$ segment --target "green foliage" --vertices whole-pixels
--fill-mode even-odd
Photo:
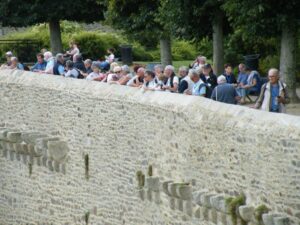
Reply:
[[[196,55],[198,54],[196,50],[195,46],[188,42],[189,41],[177,40],[179,41],[174,41],[172,47],[172,53],[173,59],[177,61],[180,60],[191,60],[195,59]]]
[[[53,21],[67,20],[76,21],[90,22],[97,21],[103,19],[103,13],[105,10],[104,4],[100,4],[104,1],[91,0],[87,0],[84,5],[83,5],[81,0],[54,0],[43,2],[39,0],[29,0],[25,1],[21,0],[16,0],[12,1],[8,0],[0,1],[0,20],[3,25],[20,26],[25,26],[32,25],[37,23],[41,23]],[[17,6],[23,6],[21,7],[15,7]]]
[[[199,41],[201,42],[196,42],[196,45],[199,51],[200,55],[202,55],[210,59],[212,59],[213,55],[213,50],[212,52],[213,46],[213,44],[211,39],[208,38],[210,37],[204,37],[204,38]]]
[[[259,64],[259,70],[262,76],[267,75],[269,69],[272,68],[279,68],[279,63],[280,59],[278,54],[276,55],[270,55],[262,59],[260,59]]]
[[[87,153],[84,157],[85,171],[85,176],[86,180],[88,180],[90,176],[89,173],[89,156]]]
[[[29,172],[29,178],[32,174],[32,170],[33,168],[32,163],[30,163],[28,164]]]
[[[145,186],[145,176],[142,171],[137,171],[136,173],[136,177],[138,184],[138,188],[141,189]]]
[[[229,215],[230,213],[233,225],[237,225],[237,220],[239,216],[238,211],[239,206],[245,205],[246,201],[246,198],[244,194],[242,194],[234,198],[231,197],[226,199],[225,202],[228,207]],[[244,222],[240,217],[242,224],[247,224],[245,220]]]
[[[263,204],[259,206],[255,209],[254,214],[255,217],[257,221],[262,222],[262,215],[269,212],[271,210],[265,205]]]
[[[85,224],[88,225],[89,221],[90,213],[91,212],[87,211],[84,216],[85,220]]]
[[[151,177],[153,176],[153,169],[152,165],[149,165],[148,168],[148,176]]]
[[[81,32],[73,35],[72,38],[78,45],[82,52],[82,55],[86,58],[98,59],[103,56],[107,54],[106,50],[109,48],[115,48],[117,51],[119,48],[119,46],[122,42],[122,40],[116,36],[111,34],[101,34],[97,32]]]

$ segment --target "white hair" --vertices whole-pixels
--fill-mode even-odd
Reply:
[[[199,78],[199,76],[198,72],[194,69],[190,69],[188,73],[188,76],[192,79],[194,77],[198,76]]]
[[[18,62],[18,58],[13,56],[12,58],[11,56],[11,61],[15,61]]]
[[[53,57],[52,53],[49,51],[48,51],[44,53],[44,57],[46,61],[47,60],[51,58],[52,57]]]
[[[122,70],[123,69],[119,66],[115,66],[113,70],[113,72],[118,72]]]
[[[154,66],[155,71],[157,69],[159,69],[162,73],[164,69],[162,65],[160,64],[158,64]]]
[[[165,70],[170,70],[174,72],[175,72],[175,70],[174,66],[170,65],[167,65],[165,68]]]
[[[121,70],[127,73],[130,73],[130,69],[128,65],[123,65],[121,68],[123,69]]]
[[[271,68],[270,70],[269,68],[268,74],[273,74],[279,76],[279,70],[275,68]]]
[[[179,66],[179,71],[183,71],[187,73],[188,72],[188,68],[185,66],[181,66],[180,68]]]
[[[141,72],[145,73],[145,68],[141,67],[137,70],[137,72]]]
[[[205,56],[201,56],[200,59],[201,60],[205,62],[207,61],[207,58]]]
[[[227,82],[226,79],[227,78],[223,75],[220,75],[217,79],[218,84],[222,84]]]

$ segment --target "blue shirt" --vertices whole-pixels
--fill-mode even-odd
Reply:
[[[232,104],[236,104],[236,99],[234,98],[238,96],[238,95],[233,85],[232,84],[224,83],[225,84],[221,84],[214,88],[211,98],[214,100],[225,103]]]
[[[239,73],[238,77],[237,82],[242,84],[245,85],[247,84],[248,75],[243,73]]]
[[[277,98],[279,95],[279,85],[277,84],[273,85],[271,85],[271,112],[278,112],[279,110],[278,98]]]
[[[200,79],[198,82],[193,85],[193,87],[192,94],[197,96],[201,96],[206,94],[206,87],[202,80]]]
[[[37,62],[31,69],[31,71],[44,71],[46,69],[47,63],[48,62],[44,61],[41,63]]]

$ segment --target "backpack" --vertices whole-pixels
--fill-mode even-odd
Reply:
[[[80,71],[81,70],[79,70],[76,68],[75,68],[78,73],[78,75],[77,79],[84,79],[85,78]]]
[[[201,88],[205,86],[206,88],[206,92],[205,97],[207,98],[211,98],[212,92],[213,90],[211,86],[210,87],[207,83],[203,83],[199,86],[199,90],[200,92]]]

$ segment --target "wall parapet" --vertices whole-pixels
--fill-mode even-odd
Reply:
[[[300,117],[282,114],[275,114],[242,107],[223,104],[199,97],[160,92],[144,92],[140,89],[107,84],[20,71],[0,70],[0,120],[3,125],[0,129],[0,140],[4,157],[0,157],[0,201],[0,224],[48,223],[53,224],[83,224],[87,219],[92,224],[128,224],[132,225],[153,224],[204,225],[207,218],[213,222],[230,224],[225,203],[230,196],[236,211],[249,225],[254,223],[257,207],[262,220],[274,224],[300,224],[300,185],[299,181],[300,165]],[[133,181],[138,171],[145,171],[150,164],[154,166],[146,176],[139,172],[139,186]],[[30,162],[40,164],[31,176],[26,176]],[[240,205],[240,199],[236,199],[241,192],[245,195],[245,202]],[[22,163],[22,155],[26,155],[26,164]],[[59,167],[59,173],[55,173],[58,164],[68,168]],[[266,214],[266,208],[272,210]]]

